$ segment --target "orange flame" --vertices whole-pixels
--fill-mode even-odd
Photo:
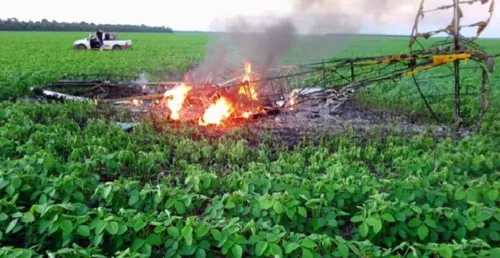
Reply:
[[[208,124],[212,124],[219,125],[223,119],[227,119],[232,113],[234,111],[232,106],[226,98],[222,97],[219,99],[206,110],[201,120],[201,118],[200,117],[199,124],[203,126],[207,126]]]
[[[131,104],[134,106],[138,107],[142,105],[142,101],[137,99],[133,99]]]
[[[296,104],[297,99],[298,95],[298,90],[296,89],[294,89],[291,94],[290,99],[289,106],[290,104],[290,110],[293,111]]]
[[[250,83],[247,85],[244,85],[239,88],[239,93],[240,95],[244,95],[251,96],[249,97],[253,100],[258,100],[258,97],[255,89],[255,85],[252,83]],[[251,75],[250,75],[252,71],[251,68],[251,63],[246,61],[245,62],[245,75],[242,80],[242,82],[250,82],[251,80]],[[247,86],[248,86],[248,91],[250,91],[251,92],[247,92]]]
[[[188,93],[192,88],[191,86],[187,86],[183,84],[182,84],[178,86],[166,92],[165,91],[164,97],[168,99],[167,101],[167,105],[171,112],[170,118],[174,120],[179,120],[180,116],[179,117],[179,112],[182,108],[183,104]]]
[[[245,62],[245,72],[246,74],[250,74],[252,70],[251,67],[251,63],[246,61]]]

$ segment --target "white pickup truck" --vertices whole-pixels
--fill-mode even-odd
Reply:
[[[132,49],[132,40],[121,40],[117,38],[116,34],[110,33],[104,33],[103,37],[104,45],[103,50],[113,50]],[[95,36],[95,34],[89,33],[89,37],[79,40],[75,41],[73,45],[75,49],[82,50],[100,50],[100,45]]]

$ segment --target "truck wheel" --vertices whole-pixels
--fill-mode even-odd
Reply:
[[[87,47],[85,45],[81,44],[77,46],[77,49],[80,50],[87,50]]]
[[[114,45],[113,48],[113,50],[121,50],[121,46],[117,45]]]

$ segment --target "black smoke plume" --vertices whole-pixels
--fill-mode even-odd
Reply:
[[[215,78],[228,70],[242,69],[245,59],[260,67],[256,71],[261,73],[266,69],[279,64],[292,50],[293,56],[313,56],[319,58],[329,58],[337,51],[348,44],[351,39],[348,35],[357,34],[361,31],[363,24],[368,22],[373,23],[382,22],[381,17],[393,15],[400,6],[407,4],[417,7],[420,1],[416,0],[288,0],[293,9],[290,14],[284,17],[238,17],[220,21],[216,29],[223,32],[217,33],[214,39],[207,46],[205,59],[194,72],[195,76],[202,80],[210,76]],[[299,32],[309,34],[342,34],[342,36],[329,36],[332,41],[327,44],[321,44],[317,41],[304,39]]]

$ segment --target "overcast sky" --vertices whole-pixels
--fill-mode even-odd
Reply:
[[[329,23],[343,24],[357,22],[356,32],[369,33],[398,34],[409,34],[420,0],[248,0],[146,0],[134,1],[129,4],[124,0],[102,0],[98,1],[90,0],[75,1],[63,0],[21,0],[9,1],[3,0],[0,9],[0,18],[4,19],[13,17],[23,20],[31,20],[35,21],[43,19],[71,22],[77,22],[84,21],[97,23],[163,25],[168,26],[176,30],[198,30],[205,31],[215,29],[218,25],[226,23],[228,18],[238,16],[257,17],[253,20],[269,21],[279,17],[292,17],[301,32],[310,32],[310,28],[304,25],[307,20],[318,15],[329,16]],[[488,16],[489,3],[487,6],[476,5],[465,10],[468,21],[486,20]],[[430,14],[424,29],[439,29],[435,26],[446,26],[450,21],[449,17],[443,14],[436,14],[434,18]],[[483,37],[500,37],[500,21],[498,13],[496,13],[489,28],[484,32]],[[300,1],[310,3],[322,1],[323,5],[305,10],[300,10],[295,3]],[[426,0],[428,7],[451,3],[451,0]],[[336,17],[330,13],[342,14],[348,18],[341,21],[345,23],[337,22]],[[330,27],[323,23],[321,32],[330,32]],[[372,15],[377,7],[379,11],[376,18]],[[338,29],[333,25],[331,33]]]

